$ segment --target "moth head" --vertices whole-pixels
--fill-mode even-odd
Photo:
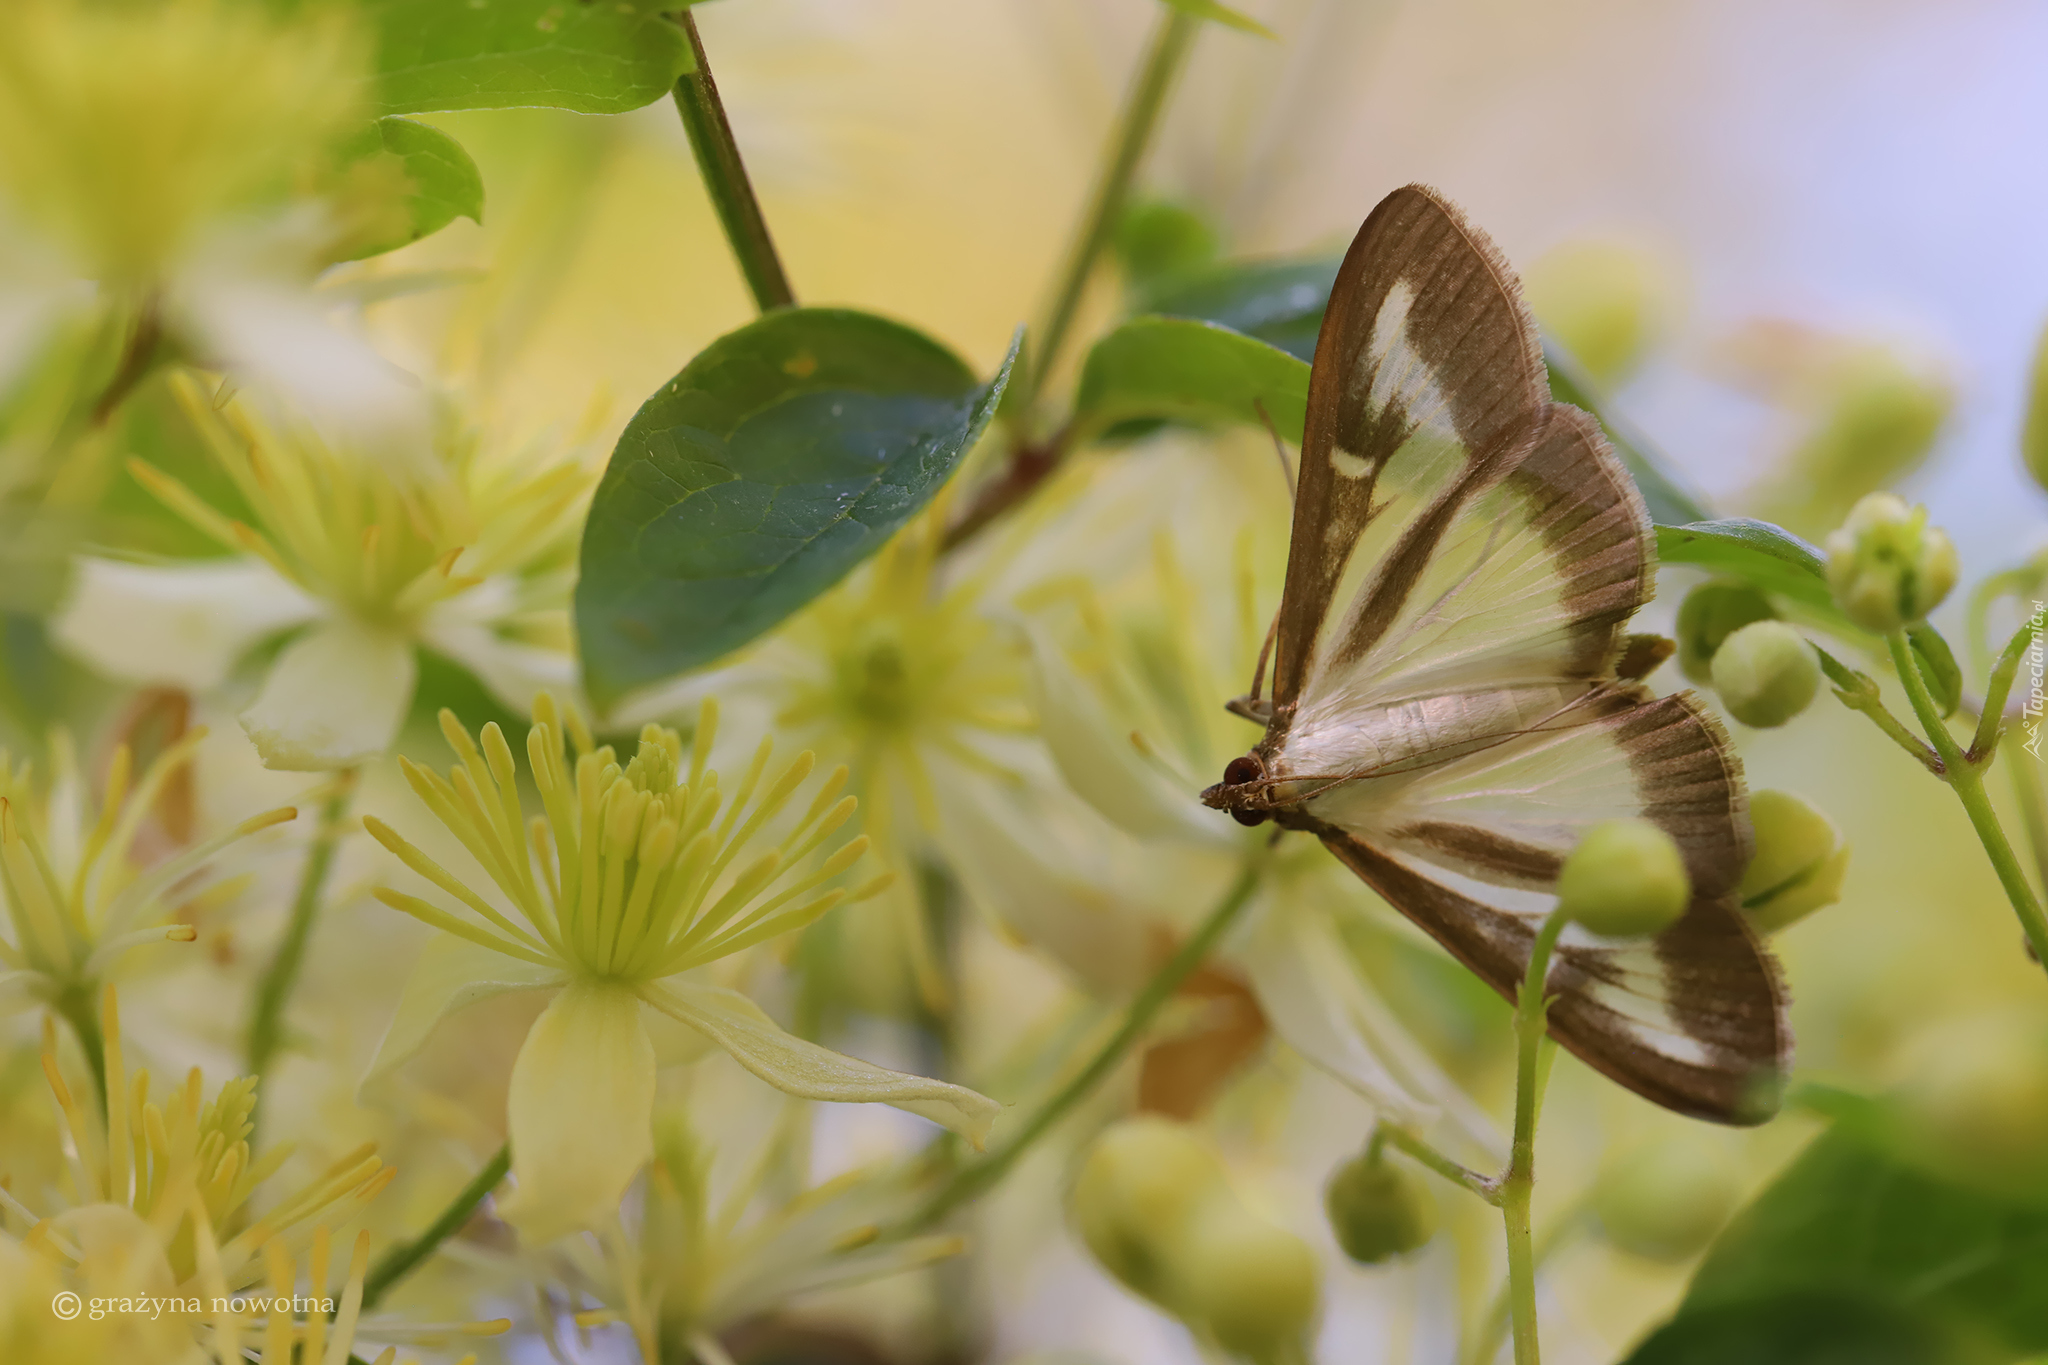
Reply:
[[[1246,826],[1256,826],[1269,819],[1269,811],[1261,807],[1249,807],[1239,803],[1261,798],[1262,792],[1245,792],[1245,785],[1260,782],[1266,775],[1264,763],[1256,754],[1246,754],[1227,763],[1221,783],[1202,792],[1204,805],[1227,810],[1233,819]]]

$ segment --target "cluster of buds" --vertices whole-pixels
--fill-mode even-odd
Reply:
[[[1071,1192],[1072,1221],[1096,1259],[1123,1284],[1180,1319],[1201,1339],[1252,1362],[1292,1359],[1317,1314],[1318,1284],[1314,1255],[1300,1238],[1250,1209],[1238,1195],[1218,1152],[1187,1126],[1157,1117],[1140,1117],[1111,1126],[1088,1148]]]
[[[1676,623],[1679,664],[1688,680],[1713,685],[1732,717],[1753,728],[1775,728],[1801,713],[1817,695],[1821,676],[1817,656],[1795,629],[1781,621],[1766,595],[1747,584],[1713,581],[1694,588],[1681,604]]]

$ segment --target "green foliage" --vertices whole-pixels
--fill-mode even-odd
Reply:
[[[365,8],[378,25],[376,107],[384,114],[538,105],[589,113],[624,113],[663,98],[692,64],[688,42],[679,27],[652,5],[540,0],[365,0]]]
[[[359,244],[348,258],[357,259],[392,250],[431,235],[461,216],[481,224],[484,202],[484,186],[479,168],[461,145],[445,133],[410,119],[388,117],[379,119],[343,149],[343,159],[351,163],[378,156],[396,157],[410,186],[407,203],[411,223],[405,232]]]
[[[1877,1142],[1866,1125],[1841,1123],[1824,1135],[1750,1205],[1715,1243],[1673,1320],[1638,1347],[1627,1365],[1691,1365],[1695,1361],[1895,1363],[1942,1365],[1952,1361],[2004,1362],[2048,1349],[2048,1212],[1934,1178]]]
[[[1265,343],[1220,325],[1184,318],[1144,317],[1126,323],[1095,344],[1085,362],[1075,404],[1074,427],[1077,438],[1087,440],[1118,424],[1140,419],[1166,419],[1200,426],[1263,425],[1268,419],[1283,440],[1299,443],[1304,427],[1309,368],[1306,363]]]
[[[1962,692],[1962,672],[1952,650],[1944,638],[1929,625],[1922,623],[1907,628],[1908,639],[1920,673],[1927,685],[1940,715],[1946,717],[1954,713],[1960,704]]]
[[[1827,585],[1825,561],[1817,547],[1780,527],[1750,518],[1730,518],[1679,525],[1657,524],[1657,546],[1660,563],[1691,565],[1748,583],[1797,607],[1803,617],[1855,640],[1864,634],[1841,614]]]
[[[1137,311],[1213,322],[1264,341],[1306,362],[1312,360],[1321,321],[1339,265],[1337,257],[1300,260],[1231,261],[1189,274],[1163,279],[1139,296]]]
[[[901,324],[851,310],[791,309],[771,314],[712,343],[640,409],[621,437],[594,499],[583,543],[575,616],[587,687],[601,709],[632,689],[710,663],[772,627],[862,563],[932,498],[985,427],[1006,384],[1011,361],[985,386],[945,347]]]
[[[1167,200],[1144,200],[1127,208],[1117,225],[1112,243],[1132,294],[1140,298],[1213,264],[1220,245],[1215,227],[1193,209]]]

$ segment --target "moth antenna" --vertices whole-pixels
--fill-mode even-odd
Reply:
[[[1272,441],[1274,452],[1287,487],[1290,503],[1297,497],[1297,481],[1294,468],[1287,455],[1282,441],[1262,399],[1254,397],[1253,406]]]
[[[1249,695],[1252,702],[1260,701],[1269,659],[1276,640],[1280,609],[1276,608],[1260,651],[1257,662],[1254,679]]]

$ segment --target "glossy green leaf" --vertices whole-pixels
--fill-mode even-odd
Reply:
[[[1269,38],[1277,37],[1269,28],[1248,16],[1213,0],[1163,0],[1171,7],[1196,18],[1218,23],[1231,28]]]
[[[622,435],[594,498],[583,543],[575,616],[588,691],[602,709],[629,691],[714,661],[774,626],[858,565],[931,499],[984,429],[1006,384],[1016,346],[993,381],[983,385],[953,353],[909,327],[851,310],[791,309],[770,314],[714,342],[641,408]]]
[[[1942,636],[1929,625],[1923,623],[1908,628],[1908,641],[1922,677],[1929,689],[1939,714],[1944,717],[1951,715],[1960,705],[1962,690],[1962,673],[1951,648]]]
[[[1165,280],[1140,294],[1137,311],[1213,322],[1261,340],[1307,362],[1312,360],[1322,318],[1340,263],[1336,257],[1307,260],[1236,261]]]
[[[587,113],[621,113],[663,98],[692,63],[688,43],[679,27],[653,6],[609,0],[365,0],[377,32],[375,103],[382,114],[545,105]]]
[[[1921,1170],[1874,1139],[1867,1125],[1839,1124],[1816,1141],[1723,1232],[1697,1273],[1675,1318],[1629,1357],[1629,1365],[1682,1365],[1713,1360],[1777,1362],[1895,1360],[1902,1365],[1944,1365],[1968,1341],[1973,1360],[2009,1361],[2048,1349],[2048,1210],[1953,1184]],[[1813,1323],[1836,1322],[1858,1343],[1866,1336],[1856,1323],[1882,1325],[1884,1332],[1869,1335],[1870,1355],[1798,1354],[1816,1348]],[[1706,1343],[1718,1344],[1721,1355],[1700,1354]]]
[[[1077,394],[1074,421],[1077,439],[1086,441],[1119,424],[1148,419],[1164,419],[1202,426],[1263,425],[1269,419],[1282,439],[1298,444],[1304,431],[1309,365],[1265,343],[1216,324],[1183,318],[1143,317],[1125,323],[1096,344],[1087,356]]]
[[[1581,408],[1599,420],[1610,442],[1634,480],[1653,522],[1660,526],[1686,525],[1711,519],[1701,500],[1688,490],[1683,476],[1657,448],[1628,424],[1616,418],[1599,396],[1598,387],[1580,363],[1552,338],[1544,338],[1544,354],[1553,398]]]
[[[481,224],[485,191],[480,171],[461,145],[442,131],[409,119],[387,116],[376,121],[342,150],[343,159],[351,163],[374,155],[395,158],[411,186],[407,201],[410,219],[407,229],[390,237],[359,245],[348,258],[357,259],[392,250],[435,233],[460,216]]]

